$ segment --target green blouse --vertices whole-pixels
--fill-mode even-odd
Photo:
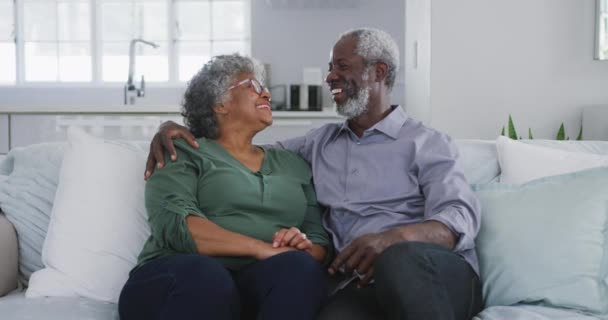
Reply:
[[[145,199],[151,229],[151,233],[139,257],[138,267],[155,258],[177,254],[196,254],[198,250],[187,227],[185,219],[188,215],[196,215],[207,219],[228,230],[270,243],[275,232],[282,228],[298,227],[313,243],[329,246],[328,236],[322,227],[321,214],[313,188],[311,171],[307,163],[298,156],[288,151],[273,149],[264,149],[265,155],[260,171],[254,173],[213,140],[200,138],[198,149],[191,148],[184,140],[174,140],[178,158],[174,163],[167,157],[164,168],[155,172],[146,184]],[[215,257],[228,268],[236,271],[245,265],[255,261],[253,257]]]

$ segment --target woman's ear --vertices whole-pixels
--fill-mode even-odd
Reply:
[[[218,104],[214,106],[213,109],[216,114],[227,114],[228,112],[228,111],[224,104]]]

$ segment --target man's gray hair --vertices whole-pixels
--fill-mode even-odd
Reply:
[[[394,39],[386,32],[378,29],[370,28],[360,28],[345,32],[340,36],[339,40],[352,37],[357,41],[356,49],[356,53],[364,59],[364,64],[369,65],[380,62],[385,63],[388,67],[388,74],[385,82],[389,90],[393,88],[400,64],[398,46]]]
[[[220,55],[213,58],[203,66],[201,70],[191,79],[185,92],[182,104],[182,110],[181,114],[184,118],[184,122],[194,136],[198,138],[203,137],[214,139],[218,138],[219,128],[217,119],[213,108],[218,105],[226,102],[229,97],[228,89],[236,80],[238,76],[244,73],[252,73],[263,85],[265,76],[263,66],[256,60],[252,58],[243,56],[236,53],[229,55]]]

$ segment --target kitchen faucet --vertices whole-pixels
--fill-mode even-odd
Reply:
[[[143,74],[141,78],[140,88],[137,88],[133,81],[135,66],[135,46],[137,42],[139,42],[156,48],[160,47],[156,44],[139,38],[137,39],[132,39],[130,43],[129,52],[129,69],[128,80],[124,87],[124,104],[127,105],[127,104],[134,105],[137,97],[145,97],[145,82]]]

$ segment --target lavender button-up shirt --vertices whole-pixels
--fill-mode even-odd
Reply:
[[[480,227],[480,204],[466,181],[455,144],[450,137],[409,118],[401,107],[394,106],[392,113],[369,129],[359,138],[351,131],[346,122],[326,125],[311,131],[305,136],[279,142],[280,147],[296,152],[311,165],[318,201],[328,209],[323,218],[324,226],[332,236],[334,245],[339,252],[357,238],[365,234],[381,232],[399,226],[433,220],[443,223],[457,235],[457,242],[454,251],[460,254],[478,273],[478,265],[474,240]]]

